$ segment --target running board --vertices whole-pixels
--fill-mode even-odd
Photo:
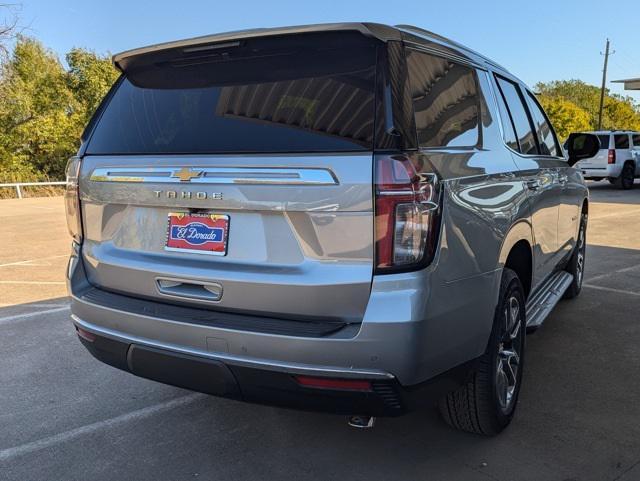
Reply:
[[[573,276],[567,272],[563,271],[559,271],[551,276],[537,292],[527,301],[526,308],[527,329],[534,329],[540,326],[551,312],[573,280]]]

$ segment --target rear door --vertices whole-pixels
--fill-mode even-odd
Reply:
[[[572,251],[580,220],[580,211],[584,197],[584,188],[582,178],[577,170],[567,164],[554,131],[542,108],[533,94],[527,90],[526,97],[532,118],[541,156],[548,157],[548,161],[556,163],[558,176],[559,192],[559,206],[557,224],[557,237],[558,251],[563,255],[569,255]]]
[[[372,157],[375,103],[376,42],[356,33],[327,33],[245,40],[205,50],[165,52],[131,62],[91,135],[82,161],[80,187],[84,226],[83,257],[90,282],[98,287],[139,297],[206,306],[217,309],[300,319],[320,317],[348,320],[361,320],[368,300],[373,267]]]
[[[632,137],[632,155],[634,160],[636,164],[636,175],[640,177],[640,133],[633,133],[631,137]]]
[[[627,160],[632,159],[631,147],[630,136],[628,133],[623,133],[619,134],[614,134],[614,142],[616,154],[616,163],[621,166],[624,165]]]
[[[517,153],[514,157],[519,169],[518,175],[527,188],[534,236],[533,257],[534,268],[533,277],[533,287],[537,286],[553,272],[558,259],[558,224],[559,208],[562,191],[559,181],[558,167],[561,165],[559,160],[549,155],[540,153],[537,138],[524,96],[518,84],[501,76],[495,76],[498,87],[498,103],[506,118],[504,129],[511,134],[506,137],[513,139],[507,144]]]

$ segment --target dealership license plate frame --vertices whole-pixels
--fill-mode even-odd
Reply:
[[[177,212],[170,212],[167,217],[167,223],[166,236],[164,250],[174,252],[219,256],[226,256],[228,251],[228,242],[230,226],[230,215],[210,212],[203,213]],[[172,227],[180,226],[179,222],[186,222],[185,227],[191,223],[196,222],[203,224],[212,229],[223,229],[223,241],[208,241],[214,245],[222,245],[222,250],[215,250],[203,248],[176,245],[176,241],[180,240],[171,237],[171,231]],[[186,239],[185,244],[190,244]],[[208,224],[213,222],[213,225]]]

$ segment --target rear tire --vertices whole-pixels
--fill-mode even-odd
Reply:
[[[634,185],[635,175],[635,166],[631,163],[627,162],[623,167],[622,171],[619,177],[615,179],[615,183],[616,187],[626,190],[632,189]]]
[[[573,281],[565,292],[563,296],[564,299],[571,299],[577,297],[581,291],[584,274],[586,246],[586,236],[587,222],[588,218],[586,213],[582,211],[578,237],[572,256],[565,269],[567,272],[573,275]]]
[[[521,384],[525,343],[525,300],[523,287],[516,273],[510,269],[505,268],[502,275],[498,305],[495,312],[492,331],[485,354],[479,360],[478,365],[470,375],[468,382],[456,390],[445,395],[439,402],[439,409],[445,422],[456,429],[487,436],[496,435],[506,428],[512,420],[517,402]]]

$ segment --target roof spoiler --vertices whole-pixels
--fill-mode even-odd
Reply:
[[[209,46],[214,49],[214,44],[231,42],[258,37],[285,35],[320,32],[341,31],[355,31],[367,36],[375,38],[385,42],[391,40],[401,40],[400,30],[386,25],[371,23],[334,23],[332,24],[323,24],[273,28],[261,28],[223,33],[163,43],[126,51],[116,54],[112,58],[114,66],[122,72],[126,72],[135,59],[149,54],[160,53],[170,50],[181,49],[187,49],[192,52],[194,48],[205,48]]]

